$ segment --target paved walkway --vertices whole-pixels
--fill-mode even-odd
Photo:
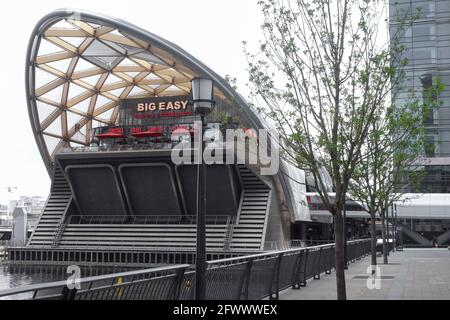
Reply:
[[[429,249],[407,249],[390,254],[388,265],[379,264],[381,277],[378,288],[369,289],[367,285],[367,269],[370,265],[370,256],[351,264],[346,272],[347,300],[406,300],[417,299],[422,300],[441,299],[450,300],[450,249]],[[310,299],[319,300],[336,300],[336,279],[334,269],[331,275],[321,274],[321,280],[309,280],[307,286],[298,290],[288,289],[280,292],[280,300],[306,300]],[[378,257],[378,263],[382,263],[382,258]],[[372,281],[372,287],[377,284]]]

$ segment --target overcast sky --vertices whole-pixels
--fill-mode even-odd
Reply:
[[[251,44],[256,44],[262,19],[255,0],[148,0],[144,1],[90,0],[49,0],[29,1],[17,0],[8,2],[1,14],[0,25],[2,32],[0,56],[2,63],[0,82],[1,97],[0,122],[1,155],[0,160],[0,204],[6,204],[10,198],[17,198],[21,195],[38,195],[46,197],[50,186],[50,180],[41,158],[33,136],[28,116],[24,87],[25,75],[24,70],[26,50],[31,31],[42,16],[56,9],[65,8],[81,9],[101,13],[122,19],[143,28],[179,45],[222,76],[228,74],[237,78],[239,91],[245,95],[246,67],[245,57],[242,52],[242,41],[246,40]],[[7,192],[7,186],[14,186],[18,189],[12,195]]]

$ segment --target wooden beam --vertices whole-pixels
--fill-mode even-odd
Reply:
[[[35,90],[35,94],[38,98],[39,97],[52,90],[65,83],[66,81],[66,79],[62,78],[58,78]]]
[[[95,93],[91,91],[87,91],[67,101],[67,107],[70,108],[83,101],[93,96]]]
[[[115,30],[114,28],[105,26],[102,26],[95,29],[95,36],[99,37],[100,36],[101,36],[114,30]]]
[[[90,35],[94,35],[95,29],[87,23],[79,20],[67,20],[67,22],[79,28],[84,31]]]
[[[45,64],[40,64],[42,65],[38,65],[37,68],[41,69],[50,73],[56,76],[61,78],[65,78],[66,76],[66,74],[65,73],[58,70],[50,66]]]
[[[88,38],[87,38],[80,44],[78,48],[78,52],[79,54],[83,54],[85,51],[94,40],[94,38],[90,37]]]
[[[54,110],[49,116],[40,123],[40,126],[41,130],[45,130],[60,116],[63,111],[64,110],[57,108],[59,109]]]
[[[39,64],[49,63],[51,62],[58,61],[74,57],[76,54],[72,52],[66,51],[62,51],[60,52],[59,52],[43,55],[36,57],[36,63]]]
[[[79,59],[79,57],[78,56],[74,56],[71,61],[68,68],[67,73],[67,77],[70,78],[71,78],[74,71],[76,67],[77,63]]]
[[[86,70],[78,71],[73,73],[71,78],[74,79],[79,79],[96,75],[101,74],[106,72],[104,69],[97,67],[93,68],[91,68]]]
[[[45,39],[62,48],[73,53],[77,53],[78,48],[68,43],[57,37],[45,37]]]
[[[118,105],[118,101],[112,101],[100,107],[95,109],[94,112],[93,116],[96,118],[102,114],[103,113],[113,108]]]
[[[140,46],[133,41],[128,38],[124,37],[125,36],[109,33],[99,36],[100,39],[110,41],[117,43],[126,45],[138,48],[142,48]]]
[[[123,65],[125,66],[118,66],[113,69],[113,72],[141,72],[148,71],[151,69],[147,69],[143,67],[138,65],[133,66],[129,66]]]
[[[88,34],[82,30],[77,29],[59,28],[50,28],[45,31],[44,35],[47,37],[84,37],[88,36]]]
[[[92,85],[81,80],[72,80],[73,83],[78,85],[82,87],[87,90],[94,91],[96,91],[96,88]]]
[[[103,92],[111,91],[114,90],[127,87],[128,85],[129,87],[129,83],[124,81],[121,81],[113,83],[109,84],[106,84],[102,87],[100,91]]]

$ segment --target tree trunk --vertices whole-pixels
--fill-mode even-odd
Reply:
[[[346,300],[346,292],[345,273],[344,248],[345,244],[343,234],[343,218],[341,213],[337,213],[334,217],[334,222],[335,244],[335,265],[336,275],[337,297],[338,300]]]
[[[387,250],[386,237],[386,223],[384,213],[382,216],[381,214],[382,228],[382,237],[383,245],[382,243],[383,253],[383,262],[384,264],[388,264]]]
[[[377,244],[376,225],[376,220],[375,215],[376,214],[371,212],[371,265],[373,266],[377,265],[377,248],[376,250]]]

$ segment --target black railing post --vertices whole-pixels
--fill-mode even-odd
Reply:
[[[253,264],[253,258],[250,258],[247,262],[246,266],[239,283],[238,288],[237,296],[237,300],[248,300],[248,291],[250,279],[251,271]]]
[[[306,275],[307,271],[309,255],[309,249],[305,249],[303,262],[301,268],[302,268],[300,274],[301,278],[300,285],[301,286],[305,287],[307,283]]]
[[[304,262],[305,254],[306,250],[300,250],[297,256],[296,262],[295,262],[293,271],[292,282],[292,289],[300,290],[301,286],[301,279],[300,279],[303,266]]]
[[[313,267],[314,269],[313,273],[314,273],[313,279],[316,280],[320,280],[321,267],[321,263],[322,247],[320,247],[318,251],[318,256],[315,267],[314,265]]]
[[[76,288],[70,289],[66,286],[64,286],[61,293],[62,295],[61,300],[74,300],[77,292],[77,290]]]
[[[179,300],[180,298],[181,292],[181,288],[183,281],[185,272],[185,268],[180,268],[182,269],[178,269],[175,275],[173,285],[173,291],[171,296],[172,300]]]
[[[275,265],[272,271],[272,277],[270,288],[270,294],[269,299],[272,300],[278,300],[279,298],[279,278],[282,260],[283,258],[283,253],[280,253],[277,258],[276,261]]]

